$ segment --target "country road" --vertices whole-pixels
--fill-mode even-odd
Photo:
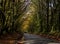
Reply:
[[[30,34],[25,33],[24,36],[24,41],[25,39],[24,44],[44,44],[53,43],[57,43],[57,41],[55,41],[55,40],[42,37],[36,35]]]
[[[24,34],[24,40],[23,41],[15,40],[0,40],[0,44],[44,44],[55,43],[53,44],[58,43],[56,40],[50,39],[36,35],[25,33]]]

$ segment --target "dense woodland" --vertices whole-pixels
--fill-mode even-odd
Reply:
[[[0,35],[4,35],[8,33],[9,34],[16,33],[14,32],[19,33],[25,33],[23,32],[38,34],[44,34],[51,35],[55,36],[60,37],[60,0],[0,0]]]

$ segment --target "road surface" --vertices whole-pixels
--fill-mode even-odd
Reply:
[[[36,35],[25,33],[24,34],[24,40],[23,41],[15,40],[0,40],[0,44],[48,44],[52,43],[56,44],[58,42],[52,39],[50,39],[43,37],[41,37]],[[59,42],[59,44],[60,44],[60,43]]]
[[[25,39],[24,44],[44,44],[53,43],[57,43],[57,41],[55,41],[55,40],[42,37],[36,35],[30,34],[25,33],[24,36],[24,41]]]

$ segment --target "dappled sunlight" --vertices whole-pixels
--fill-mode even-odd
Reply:
[[[34,4],[32,4],[32,6],[30,2],[29,9],[24,15],[23,15],[21,19],[23,19],[24,20],[21,26],[21,29],[26,31],[29,27],[30,24],[32,23],[34,15],[35,15],[35,10],[36,12],[35,8],[36,9],[34,6]]]

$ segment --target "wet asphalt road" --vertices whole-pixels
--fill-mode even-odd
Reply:
[[[0,44],[22,44],[20,43],[25,44],[48,44],[52,43],[56,44],[60,44],[60,43],[57,43],[57,41],[52,39],[50,39],[43,37],[31,34],[25,33],[24,34],[24,40],[23,41],[15,40],[0,40]]]
[[[47,44],[54,43],[54,44],[58,42],[52,39],[44,38],[36,35],[30,34],[25,33],[24,36],[25,41],[24,44]]]

